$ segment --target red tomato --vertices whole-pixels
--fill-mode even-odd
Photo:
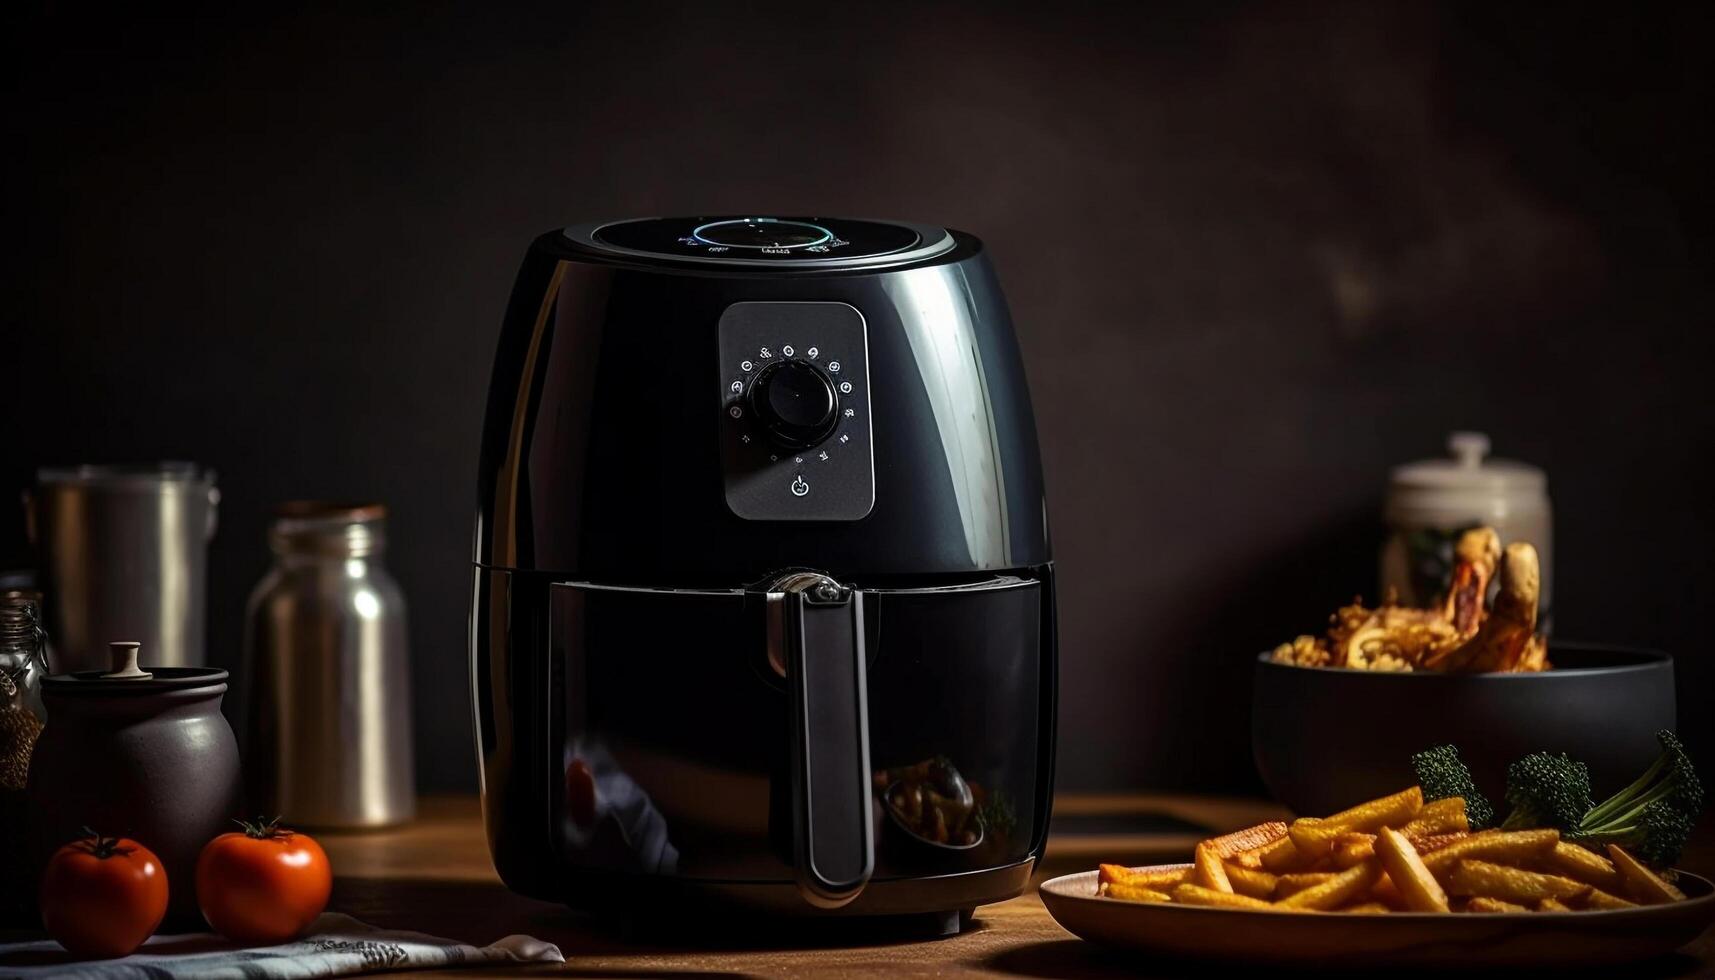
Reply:
[[[332,885],[331,867],[323,850],[312,837],[278,828],[278,819],[270,823],[243,823],[244,831],[224,834],[209,842],[200,854],[196,871],[197,902],[212,929],[235,941],[253,945],[279,944],[302,935],[326,906]]]
[[[44,927],[51,937],[78,958],[111,958],[125,956],[137,949],[159,926],[169,902],[167,876],[157,856],[134,840],[102,837],[86,830],[88,837],[60,848],[51,858],[42,877],[40,899]]]

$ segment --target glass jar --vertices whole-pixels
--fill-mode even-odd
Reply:
[[[41,697],[41,679],[48,673],[45,653],[46,635],[40,624],[41,595],[32,591],[12,590],[0,594],[0,792],[23,791],[31,752],[45,717]]]
[[[23,844],[28,831],[29,811],[26,785],[31,759],[45,719],[41,691],[43,677],[47,674],[46,635],[40,624],[41,595],[25,589],[0,591],[0,926],[21,924],[31,919],[34,877],[29,871]]]

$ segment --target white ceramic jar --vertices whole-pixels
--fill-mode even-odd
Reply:
[[[1429,606],[1444,592],[1452,569],[1454,544],[1465,529],[1482,525],[1494,527],[1504,545],[1516,541],[1530,542],[1538,552],[1542,574],[1539,624],[1546,630],[1552,607],[1552,514],[1545,473],[1539,468],[1515,461],[1488,458],[1490,442],[1486,434],[1455,431],[1448,439],[1449,458],[1422,460],[1393,468],[1383,510],[1388,531],[1381,553],[1380,584],[1383,597],[1392,589],[1408,605]]]

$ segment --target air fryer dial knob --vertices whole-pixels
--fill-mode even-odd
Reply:
[[[752,416],[774,441],[785,447],[795,449],[808,448],[826,439],[838,423],[838,395],[833,381],[822,369],[803,359],[789,358],[768,364],[759,371],[751,383],[748,394]]]

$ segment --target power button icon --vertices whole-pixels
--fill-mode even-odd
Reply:
[[[793,495],[799,497],[805,496],[809,493],[810,487],[801,475],[796,477],[790,486],[790,490]]]

